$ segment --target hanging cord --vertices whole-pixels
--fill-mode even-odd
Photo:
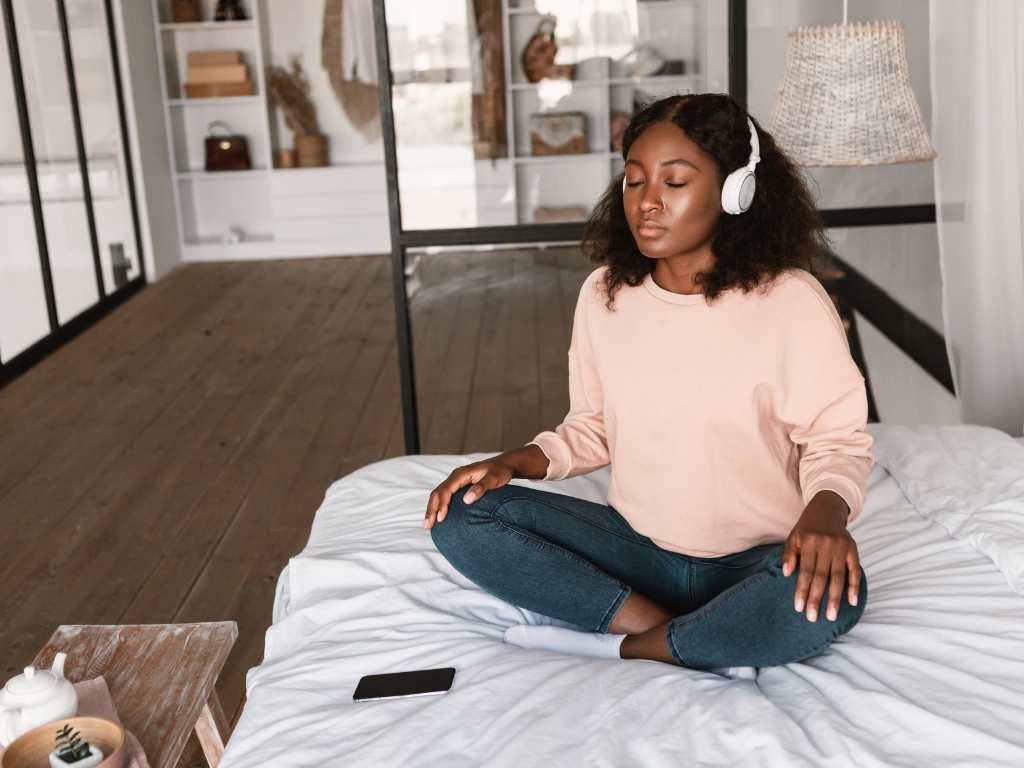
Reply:
[[[847,23],[847,18],[848,0],[843,0],[843,24],[846,25]]]

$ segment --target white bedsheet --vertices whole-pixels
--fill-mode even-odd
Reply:
[[[872,470],[864,513],[851,525],[868,579],[868,601],[862,620],[818,657],[780,667],[762,668],[755,679],[735,679],[652,661],[591,659],[504,645],[502,631],[517,622],[564,624],[493,598],[463,577],[437,552],[421,522],[428,492],[456,466],[491,454],[411,456],[374,463],[332,484],[316,517],[308,546],[281,574],[263,663],[248,673],[246,704],[221,764],[225,768],[274,765],[401,766],[752,766],[1024,766],[1024,600],[990,559],[916,511],[881,463]],[[453,689],[443,695],[354,703],[350,697],[360,677],[368,673],[456,666]],[[515,482],[603,502],[608,469],[558,482]],[[1024,516],[1024,499],[1015,501]]]

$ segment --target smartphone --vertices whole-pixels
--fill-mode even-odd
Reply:
[[[405,671],[391,673],[367,675],[361,678],[353,695],[354,701],[362,701],[398,697],[432,695],[446,692],[450,689],[456,671],[454,667]]]

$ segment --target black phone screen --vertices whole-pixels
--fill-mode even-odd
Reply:
[[[354,701],[444,693],[450,689],[456,671],[454,667],[405,671],[390,673],[367,675],[361,678],[353,695]]]

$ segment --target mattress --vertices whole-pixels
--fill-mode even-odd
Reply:
[[[275,765],[416,766],[860,766],[1023,766],[1024,762],[1024,597],[1010,581],[1005,545],[1001,567],[986,549],[993,540],[969,539],[941,518],[943,500],[986,485],[934,451],[936,464],[928,468],[932,503],[905,477],[911,462],[874,465],[863,514],[850,525],[868,579],[869,599],[860,622],[816,658],[758,670],[754,677],[734,677],[646,660],[596,659],[505,645],[501,633],[514,622],[572,626],[504,602],[480,589],[448,565],[421,524],[429,492],[456,467],[494,454],[405,456],[369,465],[331,484],[315,517],[307,547],[280,574],[263,662],[247,673],[247,701],[223,757],[222,768]],[[446,694],[355,703],[351,694],[362,675],[448,666],[457,668],[452,688]],[[604,502],[608,468],[562,481],[512,482]],[[925,454],[938,442],[931,433],[890,434],[880,425],[872,425],[880,455]],[[990,488],[980,504],[998,507],[1004,519],[1024,530],[1024,490],[1011,483]],[[1024,475],[1024,447],[992,429],[979,439],[1000,440],[1002,476]],[[1024,548],[1008,553],[1024,563]]]

